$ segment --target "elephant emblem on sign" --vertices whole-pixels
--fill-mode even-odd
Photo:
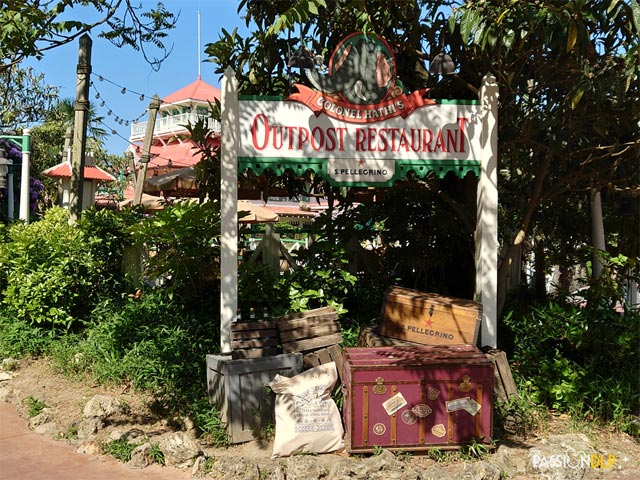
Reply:
[[[306,70],[307,78],[314,87],[326,94],[333,95],[338,95],[351,104],[360,105],[374,104],[383,101],[395,85],[394,59],[390,48],[385,41],[377,37],[360,34],[353,34],[343,40],[333,53],[328,74],[323,74],[316,70]]]

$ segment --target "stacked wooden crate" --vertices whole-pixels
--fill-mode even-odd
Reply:
[[[231,336],[232,358],[236,359],[245,358],[259,358],[278,354],[277,345],[278,342],[277,337],[276,322],[273,320],[266,320],[244,322],[233,322],[231,325]]]
[[[339,373],[342,374],[342,353],[339,345],[342,339],[337,311],[331,307],[323,307],[302,312],[287,315],[276,318],[276,322],[283,353],[293,353],[298,352],[303,353],[303,368],[308,368],[335,361]]]

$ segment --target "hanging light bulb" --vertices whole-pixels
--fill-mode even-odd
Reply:
[[[144,101],[145,97],[144,93],[143,95],[142,93],[139,98],[141,100],[139,101]]]
[[[97,99],[101,98],[100,97],[100,93],[98,92],[96,92],[95,97]]]
[[[121,94],[126,94],[126,87],[123,87],[121,91]]]
[[[105,103],[103,99],[100,103],[100,106],[103,107],[105,106]]]
[[[110,116],[111,116],[112,112],[112,111],[110,108],[107,112],[107,115]]]
[[[99,81],[103,81],[104,80],[102,76],[100,74],[98,77]]]

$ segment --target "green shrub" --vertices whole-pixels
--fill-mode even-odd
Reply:
[[[68,335],[65,342],[59,342],[52,352],[56,366],[66,372],[76,374],[84,371],[100,382],[121,382],[130,381],[136,388],[149,390],[164,398],[175,409],[184,408],[196,390],[200,394],[200,380],[206,377],[204,359],[207,354],[217,352],[219,335],[219,324],[217,318],[204,318],[195,314],[177,301],[168,299],[162,292],[150,291],[138,299],[130,298],[104,300],[92,311],[92,318],[82,335],[74,336]]]
[[[148,282],[162,283],[164,291],[171,295],[176,294],[182,297],[185,302],[203,302],[217,299],[212,293],[217,287],[220,264],[220,217],[219,204],[215,202],[196,203],[184,202],[168,207],[129,229],[138,245],[144,245],[152,251],[146,263],[144,274]]]
[[[208,398],[200,398],[192,404],[190,410],[195,424],[202,438],[216,446],[228,446],[230,440],[227,431],[226,425],[222,422],[220,412],[214,407],[208,404]]]
[[[55,338],[54,334],[51,330],[32,325],[21,319],[8,315],[5,313],[0,313],[0,358],[18,358],[28,356],[36,356],[47,351]]]
[[[514,349],[511,360],[521,385],[529,391],[533,401],[561,411],[580,416],[614,423],[624,429],[630,415],[640,411],[640,380],[638,376],[637,366],[640,362],[640,353],[637,347],[640,342],[640,313],[631,311],[621,314],[611,309],[607,304],[580,309],[574,306],[557,303],[550,303],[532,309],[529,313],[521,315],[508,314],[503,321],[513,337]]]
[[[60,208],[53,208],[47,212],[42,220],[30,224],[14,223],[9,230],[9,241],[0,245],[0,269],[4,272],[1,276],[4,282],[2,301],[6,309],[6,313],[31,324],[39,324],[51,327],[67,329],[87,314],[95,297],[95,288],[103,265],[94,258],[91,252],[93,239],[86,237],[81,230],[68,224],[68,212]]]
[[[26,400],[28,411],[28,418],[32,418],[40,414],[47,406],[44,402],[30,395]]]
[[[85,236],[93,239],[89,244],[90,253],[101,265],[101,272],[96,289],[103,294],[110,295],[115,291],[122,289],[125,284],[125,280],[123,272],[123,257],[126,247],[132,245],[134,240],[128,229],[133,225],[138,224],[143,217],[141,209],[126,209],[122,211],[98,210],[92,207],[83,211],[77,226],[83,231]]]

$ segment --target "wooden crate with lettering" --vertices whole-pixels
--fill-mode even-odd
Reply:
[[[344,348],[343,370],[343,416],[347,450],[352,453],[367,453],[379,448],[407,451],[425,451],[431,448],[455,449],[472,440],[490,445],[493,425],[493,365],[477,347],[467,345],[453,346],[404,346],[357,348]]]
[[[380,335],[427,345],[477,345],[479,330],[482,314],[482,305],[474,301],[430,293],[399,287],[390,287],[386,293],[381,314]]]

